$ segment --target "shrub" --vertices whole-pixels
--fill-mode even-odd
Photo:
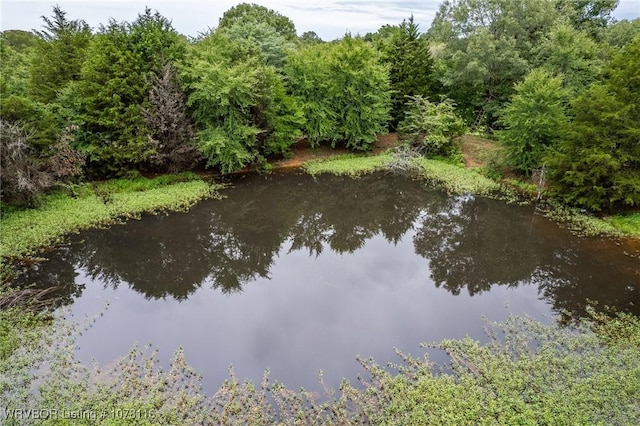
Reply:
[[[1,188],[4,201],[30,206],[34,206],[39,195],[52,184],[51,176],[45,171],[42,163],[33,154],[29,135],[17,126],[0,119],[0,153],[1,151],[0,161],[2,173],[0,175]]]
[[[422,95],[410,96],[407,104],[408,110],[398,129],[403,138],[407,139],[411,145],[425,155],[432,156],[440,155],[448,157],[454,155],[458,150],[454,140],[465,133],[465,126],[463,120],[457,115],[453,101],[445,98],[438,104],[432,103]]]

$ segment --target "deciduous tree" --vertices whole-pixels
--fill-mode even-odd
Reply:
[[[348,35],[338,42],[321,44],[307,47],[291,55],[287,68],[287,75],[290,89],[302,107],[305,119],[303,132],[314,147],[322,142],[329,142],[334,147],[339,144],[355,150],[367,150],[376,139],[376,135],[386,130],[390,106],[390,87],[387,67],[381,63],[379,53],[368,43],[361,39]]]
[[[515,93],[500,114],[500,121],[504,128],[499,134],[500,139],[507,147],[508,160],[515,169],[527,175],[531,174],[533,170],[542,166],[544,156],[559,140],[568,121],[566,106],[568,98],[568,91],[563,88],[562,78],[553,75],[544,69],[538,68],[529,73],[526,78],[515,86]]]

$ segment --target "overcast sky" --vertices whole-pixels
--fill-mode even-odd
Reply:
[[[133,21],[146,5],[172,20],[174,28],[182,34],[194,36],[216,26],[219,19],[225,11],[243,1],[233,0],[190,0],[182,1],[172,0],[149,1],[129,0],[39,1],[10,1],[0,0],[0,26],[1,30],[16,29],[26,30],[41,29],[42,23],[41,16],[51,16],[52,5],[57,4],[66,12],[69,19],[83,19],[94,29],[111,18],[121,21]],[[346,32],[364,34],[375,31],[384,24],[396,25],[412,14],[423,32],[429,28],[441,0],[409,0],[405,1],[375,0],[317,0],[313,1],[291,0],[246,0],[246,2],[260,4],[277,11],[293,20],[299,34],[308,31],[315,31],[323,40],[331,40],[341,37]],[[622,0],[614,15],[617,19],[632,19],[640,17],[640,0]]]

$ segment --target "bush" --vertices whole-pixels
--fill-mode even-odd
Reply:
[[[453,101],[445,98],[438,104],[432,103],[422,95],[410,96],[407,103],[408,109],[405,117],[401,122],[398,129],[402,137],[408,140],[411,145],[420,151],[423,155],[432,156],[440,155],[450,157],[458,151],[455,141],[456,138],[463,135],[466,129],[463,120],[457,115]]]
[[[398,352],[402,359],[396,374],[378,365],[372,360],[359,360],[369,375],[359,387],[343,381],[339,393],[327,390],[323,397],[304,391],[293,391],[276,382],[271,383],[267,372],[259,385],[239,382],[231,370],[230,377],[212,397],[202,394],[199,375],[186,363],[183,351],[178,349],[168,372],[161,370],[155,349],[135,347],[115,365],[103,369],[81,365],[73,355],[74,336],[78,327],[58,316],[52,325],[35,331],[25,343],[30,350],[14,349],[8,357],[0,359],[0,397],[9,415],[7,425],[37,423],[34,419],[19,420],[10,416],[14,408],[45,407],[66,411],[97,413],[97,419],[84,419],[84,424],[177,424],[244,424],[261,425],[284,424],[401,424],[405,425],[450,424],[637,424],[640,420],[640,320],[630,315],[593,314],[593,321],[578,321],[573,328],[542,324],[527,317],[510,317],[505,323],[487,323],[488,342],[483,344],[467,338],[422,345],[447,352],[450,363],[439,367],[425,358],[415,358]],[[113,415],[115,408],[132,409],[137,418],[117,420]],[[54,419],[45,419],[37,424],[56,424]]]
[[[2,154],[0,158],[1,169],[0,180],[3,201],[33,207],[36,203],[37,197],[47,189],[52,183],[52,178],[44,169],[44,165],[34,156],[29,135],[17,126],[0,119],[0,150]]]

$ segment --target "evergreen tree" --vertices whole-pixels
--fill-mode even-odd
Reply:
[[[45,103],[50,103],[56,100],[57,91],[61,89],[70,81],[76,81],[80,78],[81,68],[85,58],[85,53],[92,36],[91,30],[87,23],[81,20],[67,20],[66,13],[58,6],[54,6],[52,18],[42,17],[45,23],[43,31],[37,32],[39,39],[32,57],[32,65],[30,91],[32,99]]]
[[[640,36],[636,38],[613,58],[606,70],[609,78],[603,83],[593,85],[573,101],[573,113],[575,117],[557,151],[548,156],[554,193],[565,202],[594,210],[609,210],[623,205],[636,206],[640,203],[640,76],[637,71],[640,67]]]
[[[138,167],[154,153],[153,148],[149,142],[150,131],[147,127],[142,111],[148,104],[148,96],[152,74],[161,68],[162,58],[171,63],[181,58],[186,48],[186,42],[172,27],[169,21],[159,14],[146,9],[133,23],[119,23],[113,20],[96,35],[88,48],[87,57],[82,69],[82,78],[77,89],[80,99],[80,109],[84,122],[80,139],[84,150],[88,155],[88,163],[94,173],[110,175],[124,172],[128,169]]]
[[[429,97],[432,93],[433,77],[433,60],[430,53],[427,39],[420,36],[418,24],[414,22],[413,15],[407,20],[403,20],[397,30],[391,32],[391,37],[388,43],[382,47],[384,62],[388,64],[391,88],[391,119],[390,124],[391,130],[395,130],[399,122],[404,118],[408,97],[415,96]]]

